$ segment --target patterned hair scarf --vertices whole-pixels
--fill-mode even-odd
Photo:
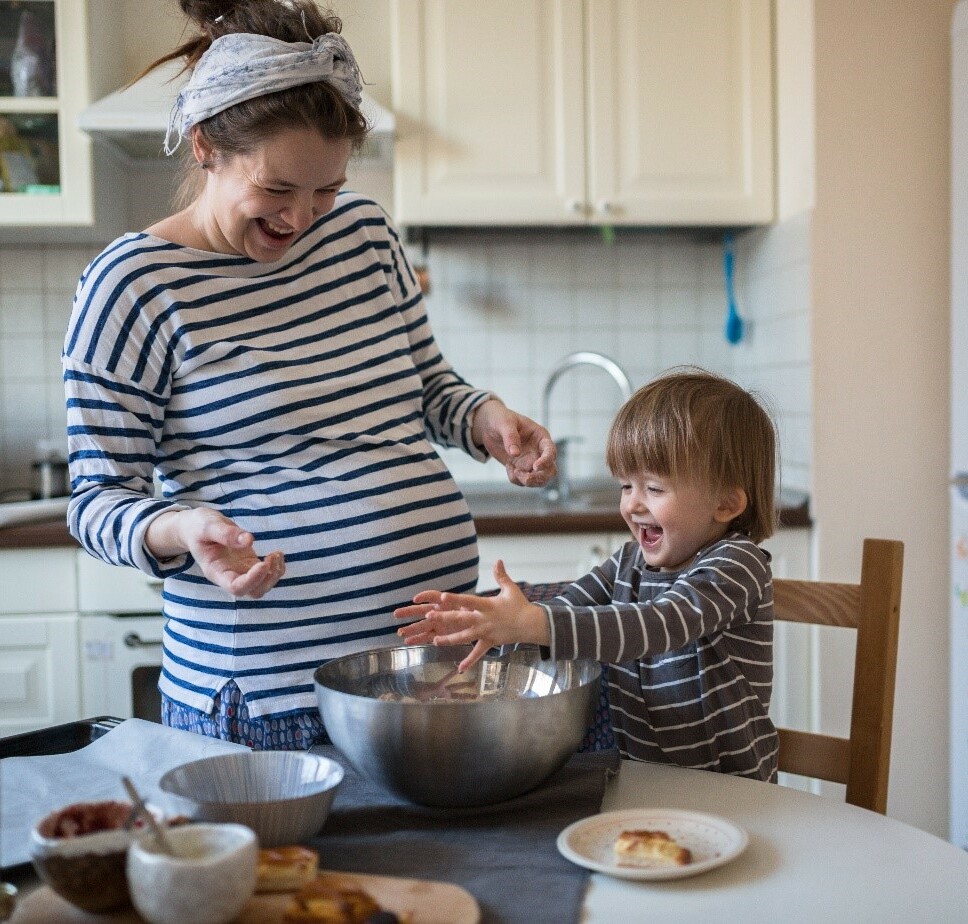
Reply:
[[[310,42],[287,42],[262,35],[246,33],[233,33],[217,38],[200,58],[188,82],[179,93],[171,112],[164,146],[165,154],[172,154],[194,125],[241,102],[295,86],[322,81],[331,83],[353,107],[359,109],[362,99],[362,80],[359,68],[349,45],[338,33],[327,33]]]

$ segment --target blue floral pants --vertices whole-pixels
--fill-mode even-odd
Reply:
[[[314,710],[267,718],[256,718],[250,716],[241,691],[234,681],[229,681],[215,697],[213,713],[209,714],[181,705],[162,695],[162,723],[167,726],[245,745],[256,750],[307,750],[315,745],[330,743],[318,711]]]

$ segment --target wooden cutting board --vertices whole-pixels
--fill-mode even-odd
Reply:
[[[322,871],[326,875],[365,889],[385,909],[400,914],[411,913],[411,924],[478,924],[481,910],[472,895],[457,885],[437,881]],[[68,903],[45,885],[31,893],[19,902],[11,924],[117,924],[143,924],[143,919],[132,909],[111,914],[94,914],[83,911]],[[256,894],[235,920],[235,924],[282,924],[285,911],[291,899],[291,893]]]

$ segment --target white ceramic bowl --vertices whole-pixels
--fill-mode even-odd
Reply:
[[[153,835],[147,832],[129,847],[126,868],[132,902],[142,918],[153,924],[224,924],[234,919],[253,895],[257,877],[258,845],[255,833],[249,828],[235,824],[192,824],[166,830],[166,836],[178,856],[172,856],[161,851]]]
[[[344,775],[343,767],[328,758],[306,752],[266,751],[219,755],[183,764],[165,773],[159,782],[169,809],[199,821],[237,823],[247,825],[256,832],[261,846],[269,847],[302,842],[318,833],[327,818],[336,790]]]

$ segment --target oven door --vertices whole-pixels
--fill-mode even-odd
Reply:
[[[83,716],[108,715],[123,718],[138,718],[160,723],[160,695],[158,689],[162,647],[162,632],[165,620],[161,614],[106,614],[84,613],[80,620],[82,653],[81,680]]]

